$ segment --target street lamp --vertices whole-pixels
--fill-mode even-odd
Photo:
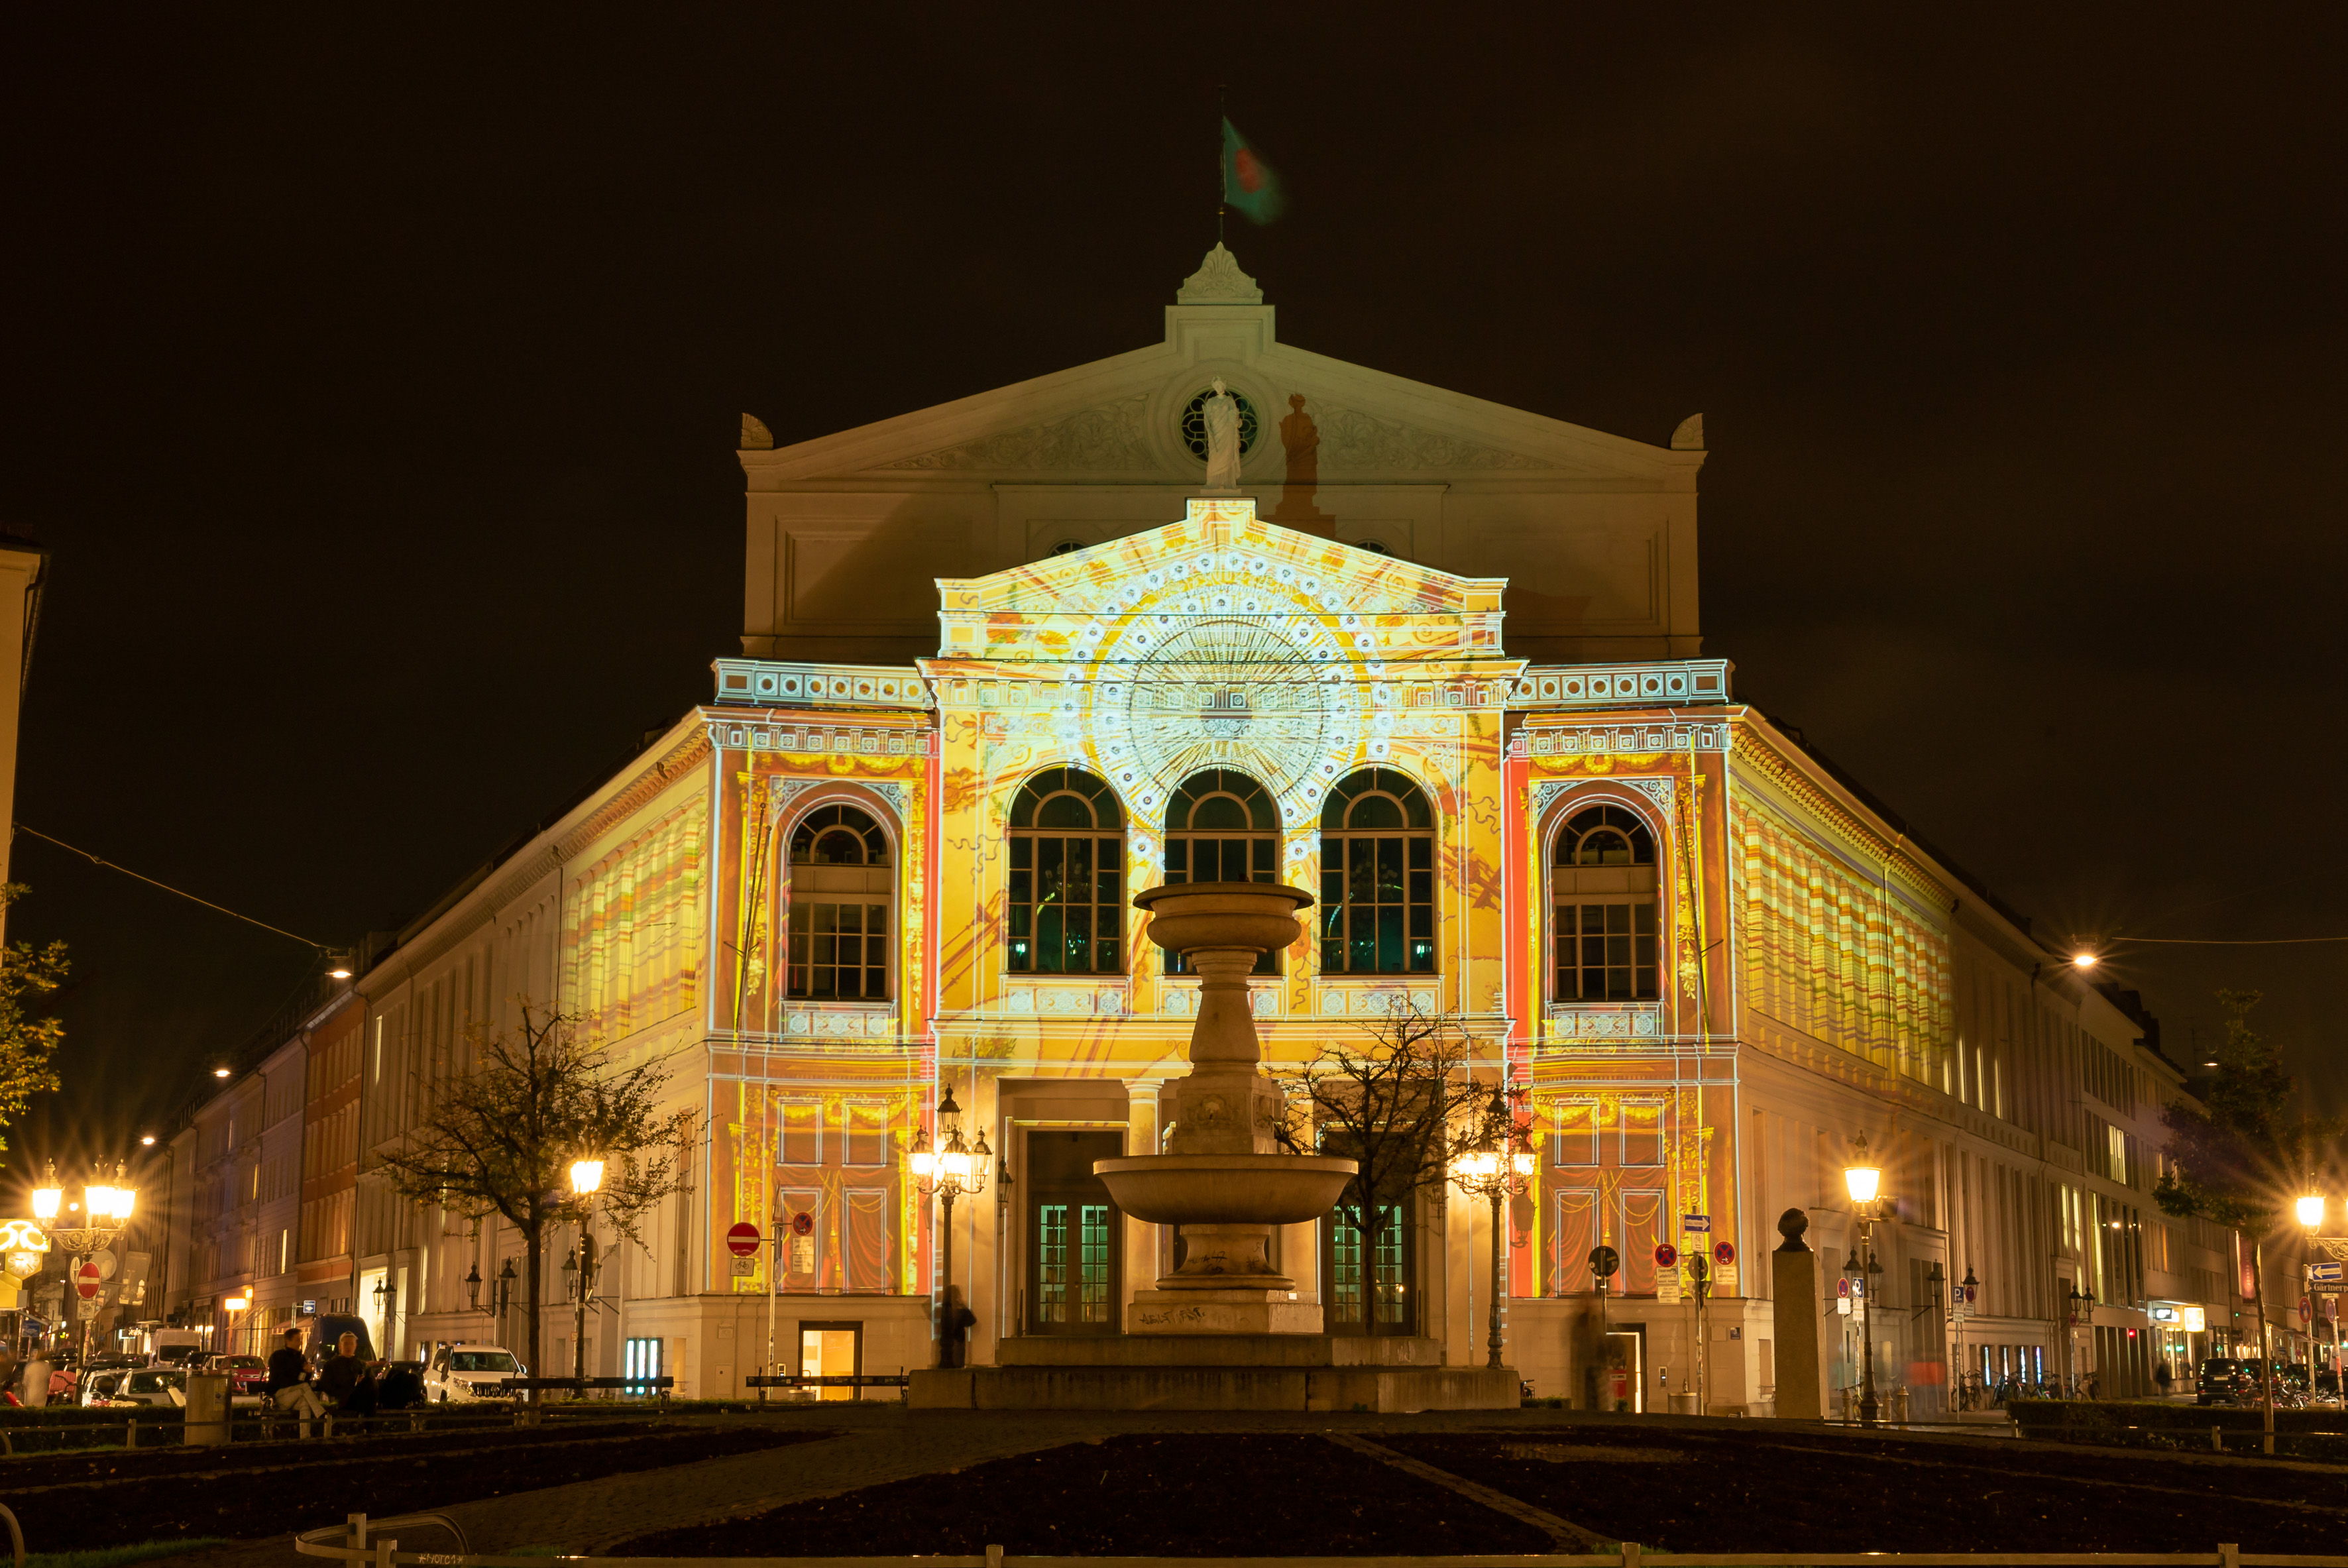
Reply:
[[[1879,1426],[1879,1408],[1875,1387],[1871,1315],[1874,1284],[1865,1279],[1866,1274],[1879,1272],[1873,1257],[1873,1233],[1879,1205],[1882,1170],[1871,1161],[1864,1132],[1855,1141],[1844,1174],[1847,1189],[1861,1227],[1861,1250],[1867,1261],[1861,1275],[1866,1286],[1861,1299],[1863,1378],[1859,1421],[1866,1427]]]
[[[569,1173],[573,1195],[581,1209],[579,1243],[576,1263],[567,1257],[564,1269],[568,1284],[575,1274],[576,1336],[574,1339],[574,1377],[579,1382],[573,1398],[585,1398],[587,1314],[592,1293],[596,1264],[595,1240],[592,1230],[594,1200],[602,1186],[605,1162],[600,1158],[583,1157],[571,1163]]]
[[[918,1190],[924,1197],[936,1196],[942,1204],[942,1232],[940,1284],[942,1304],[952,1288],[953,1206],[957,1196],[974,1195],[985,1188],[994,1159],[982,1130],[973,1144],[965,1144],[960,1125],[961,1111],[949,1086],[935,1109],[937,1130],[943,1142],[936,1147],[926,1130],[909,1159]]]
[[[67,1267],[68,1278],[77,1283],[80,1265],[118,1239],[130,1223],[136,1202],[136,1190],[127,1182],[124,1165],[118,1161],[112,1179],[85,1180],[80,1205],[83,1224],[60,1227],[52,1224],[64,1207],[64,1190],[50,1161],[43,1184],[33,1191],[33,1208],[54,1244],[74,1260]],[[83,1318],[85,1362],[89,1355],[95,1312]]]
[[[2324,1315],[2313,1274],[2314,1256],[2327,1207],[2327,1200],[2320,1193],[2311,1191],[2295,1201],[2295,1217],[2306,1232],[2307,1247],[2303,1252],[2305,1284],[2304,1294],[2318,1320]],[[2336,1318],[2333,1325],[2333,1366],[2335,1398],[2342,1396],[2340,1386],[2340,1330]],[[2311,1325],[2311,1342],[2316,1340]]]
[[[479,1297],[482,1281],[476,1260],[469,1267],[464,1280],[469,1298],[469,1311],[479,1311]]]
[[[2095,1301],[2092,1292],[2080,1292],[2075,1279],[2070,1285],[2066,1295],[2067,1319],[2065,1340],[2065,1382],[2075,1384],[2075,1329],[2084,1322],[2092,1323],[2092,1312]],[[2075,1388],[2065,1388],[2066,1397],[2075,1392]]]
[[[1490,1253],[1491,1280],[1487,1368],[1498,1369],[1503,1366],[1502,1309],[1504,1280],[1501,1204],[1524,1191],[1535,1168],[1532,1150],[1523,1148],[1502,1088],[1496,1085],[1482,1113],[1456,1146],[1449,1163],[1450,1179],[1465,1191],[1487,1198],[1490,1207],[1491,1229]]]

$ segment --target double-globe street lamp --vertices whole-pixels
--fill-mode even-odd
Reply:
[[[1862,1427],[1879,1425],[1879,1408],[1874,1377],[1875,1348],[1871,1330],[1871,1309],[1875,1291],[1871,1275],[1877,1273],[1873,1247],[1874,1227],[1881,1212],[1881,1169],[1872,1162],[1863,1131],[1852,1146],[1850,1162],[1844,1171],[1847,1191],[1860,1225],[1862,1265],[1861,1327],[1862,1391],[1859,1411]]]
[[[2329,1202],[2322,1194],[2311,1191],[2295,1201],[2295,1216],[2306,1233],[2308,1247],[2305,1256],[2305,1294],[2314,1319],[2325,1316],[2314,1274],[2318,1249],[2326,1254],[2326,1262],[2337,1262],[2348,1253],[2348,1242],[2339,1238],[2325,1238],[2320,1234]],[[2332,1367],[2334,1397],[2348,1404],[2348,1391],[2341,1387],[2340,1326],[2336,1317],[2332,1320]]]
[[[60,1226],[56,1222],[65,1209],[63,1186],[57,1180],[53,1161],[48,1164],[44,1182],[33,1193],[33,1211],[55,1246],[69,1255],[68,1278],[78,1288],[80,1267],[117,1240],[129,1226],[135,1208],[136,1191],[127,1181],[124,1163],[118,1161],[112,1181],[85,1180],[79,1207],[83,1222]],[[83,1358],[88,1360],[95,1313],[83,1316]]]
[[[935,1196],[942,1204],[937,1332],[942,1347],[957,1326],[946,1320],[953,1308],[952,1291],[953,1209],[956,1197],[982,1192],[988,1182],[994,1157],[982,1130],[973,1143],[965,1143],[960,1123],[961,1111],[949,1086],[935,1109],[938,1143],[925,1129],[909,1159],[919,1191],[925,1197]]]
[[[1487,1368],[1498,1369],[1503,1366],[1502,1311],[1504,1281],[1504,1256],[1501,1211],[1503,1202],[1526,1191],[1535,1170],[1535,1154],[1523,1142],[1502,1088],[1495,1085],[1486,1107],[1456,1144],[1449,1161],[1449,1178],[1465,1191],[1487,1198],[1490,1208],[1490,1294]]]

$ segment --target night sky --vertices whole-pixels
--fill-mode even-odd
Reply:
[[[1738,693],[1782,717],[2050,936],[2348,936],[2342,785],[2343,221],[2341,7],[2035,6],[1934,18],[1876,5],[1757,19],[1735,7],[927,7],[893,21],[798,5],[677,8],[448,10],[362,31],[315,9],[14,7],[0,22],[8,231],[0,524],[54,549],[22,735],[19,821],[333,944],[401,923],[698,699],[739,629],[742,480],[732,451],[744,408],[788,443],[1157,342],[1162,308],[1213,238],[1215,93],[1289,186],[1288,216],[1231,240],[1302,347],[1657,444],[1689,413],[1707,417],[1701,521],[1705,652],[1736,661]],[[65,1095],[45,1100],[7,1155],[108,1153],[170,1115],[314,971],[310,952],[18,836],[12,934],[72,944]],[[2177,1058],[2213,1037],[2219,985],[2263,988],[2262,1020],[2330,1101],[2348,1103],[2347,943],[2318,946],[2125,947],[2109,973],[2143,990]]]

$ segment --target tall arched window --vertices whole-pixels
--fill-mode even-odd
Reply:
[[[845,804],[819,807],[796,825],[790,841],[790,890],[787,993],[788,996],[823,1000],[883,1000],[889,995],[891,916],[894,881],[889,841],[878,825],[864,811]]]
[[[1435,969],[1432,813],[1424,793],[1404,776],[1388,769],[1363,769],[1340,781],[1326,797],[1322,818],[1322,969],[1328,974],[1428,974]]]
[[[1122,972],[1124,919],[1122,815],[1116,797],[1105,782],[1076,769],[1055,769],[1039,774],[1022,789],[1013,803],[1009,825],[1008,968],[1012,973],[1106,974]]]
[[[1651,1000],[1659,995],[1659,971],[1656,853],[1653,832],[1637,814],[1622,807],[1601,804],[1575,813],[1556,836],[1551,879],[1555,948],[1553,999],[1562,1002]]]
[[[1210,769],[1188,778],[1169,800],[1165,836],[1164,877],[1168,883],[1192,882],[1278,882],[1279,840],[1278,810],[1262,785],[1236,770]],[[1265,953],[1253,973],[1279,974],[1277,954]],[[1177,954],[1167,954],[1168,973],[1186,972]]]

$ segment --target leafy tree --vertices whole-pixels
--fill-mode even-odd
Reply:
[[[69,973],[66,945],[55,941],[41,948],[21,941],[0,950],[0,1129],[20,1119],[35,1093],[57,1091],[61,1083],[54,1066],[54,1056],[64,1037],[64,1025],[54,1016],[34,1016],[28,1004],[57,990]],[[0,909],[15,903],[28,892],[24,883],[0,883]],[[0,1151],[7,1148],[5,1136],[0,1136]]]
[[[1285,1117],[1272,1129],[1277,1141],[1287,1152],[1336,1155],[1354,1159],[1359,1169],[1341,1197],[1336,1219],[1360,1238],[1365,1334],[1378,1333],[1375,1260],[1385,1232],[1408,1224],[1408,1209],[1416,1194],[1443,1183],[1453,1125],[1486,1099],[1468,1071],[1468,1042],[1464,1031],[1448,1016],[1426,1014],[1406,1003],[1369,1027],[1367,1044],[1331,1043],[1286,1084]]]
[[[2175,1102],[2163,1109],[2168,1167],[2155,1188],[2156,1202],[2169,1215],[2204,1217],[2232,1229],[2250,1242],[2254,1308],[2260,1329],[2263,1404],[2269,1431],[2272,1426],[2273,1370],[2271,1337],[2264,1300],[2263,1243],[2281,1229],[2287,1206],[2321,1156],[2320,1143],[2337,1134],[2333,1124],[2285,1116],[2295,1086],[2276,1048],[2250,1026],[2249,1015],[2262,998],[2258,991],[2219,991],[2218,1000],[2228,1015],[2224,1037],[2214,1052],[2216,1071],[2200,1095],[2200,1108]]]
[[[672,1152],[685,1139],[690,1111],[660,1114],[657,1107],[669,1076],[656,1061],[615,1068],[599,1041],[581,1036],[578,1018],[556,1010],[534,1011],[524,1003],[513,1032],[472,1031],[473,1066],[433,1091],[431,1103],[396,1150],[385,1155],[382,1168],[399,1196],[477,1221],[495,1213],[520,1231],[526,1248],[527,1364],[541,1376],[541,1299],[546,1235],[551,1224],[587,1218],[570,1187],[569,1165],[580,1158],[601,1158],[606,1166],[593,1205],[624,1238],[641,1243],[639,1222],[651,1206],[677,1191],[683,1178]]]

